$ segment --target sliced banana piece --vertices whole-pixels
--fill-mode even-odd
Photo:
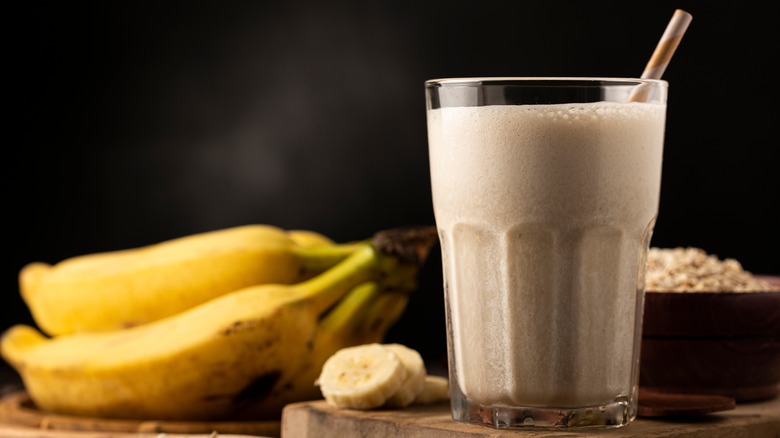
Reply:
[[[425,384],[423,390],[418,395],[412,403],[416,405],[421,405],[432,404],[446,401],[450,399],[449,388],[449,380],[445,377],[434,375],[427,375],[425,378]]]
[[[338,408],[359,409],[370,409],[380,407],[395,393],[400,389],[407,377],[407,369],[394,351],[380,344],[374,343],[344,348],[338,351],[327,359],[316,382],[319,386],[325,400],[331,405]]]
[[[406,369],[407,375],[405,380],[399,389],[385,402],[385,407],[398,408],[410,405],[417,396],[421,393],[425,386],[425,378],[427,374],[423,359],[417,351],[401,344],[383,344],[384,347],[389,349],[397,355]]]

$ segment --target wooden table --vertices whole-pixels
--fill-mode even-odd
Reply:
[[[455,422],[451,418],[448,404],[408,408],[400,410],[355,411],[334,409],[322,401],[298,403],[286,406],[283,414],[281,434],[283,438],[347,438],[352,436],[378,438],[388,437],[421,438],[448,438],[507,437],[564,438],[589,436],[667,438],[732,438],[736,437],[753,438],[780,438],[780,397],[768,401],[738,405],[736,409],[696,416],[673,418],[639,418],[627,426],[620,429],[564,431],[526,430],[501,430]]]
[[[566,438],[591,436],[653,438],[780,438],[780,397],[768,401],[738,404],[736,409],[689,417],[639,418],[628,426],[619,429],[563,431],[527,430],[518,431],[502,430],[454,422],[451,418],[448,404],[412,407],[399,410],[354,411],[334,409],[322,401],[306,402],[288,405],[276,427],[268,424],[233,424],[222,430],[216,430],[218,438],[263,438],[270,437],[295,438],[342,438],[359,437],[382,438],[444,438],[509,437]],[[182,428],[174,422],[163,426],[154,422],[108,421],[77,422],[69,418],[29,410],[19,403],[20,397],[12,392],[6,394],[0,406],[0,438],[162,438],[215,438],[204,426]]]

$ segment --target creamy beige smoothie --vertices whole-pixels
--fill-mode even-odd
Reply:
[[[476,106],[428,108],[428,125],[431,178],[435,217],[441,238],[450,348],[452,384],[471,402],[485,406],[574,407],[600,406],[634,397],[638,359],[637,324],[641,323],[644,259],[658,210],[665,117],[664,104],[595,102],[578,104]]]

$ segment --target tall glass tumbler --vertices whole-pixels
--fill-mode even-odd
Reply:
[[[537,428],[621,427],[637,417],[638,373],[647,251],[658,212],[668,85],[666,81],[625,78],[538,78],[461,78],[430,80],[425,83],[433,205],[442,253],[452,411],[453,419],[500,428]],[[642,102],[629,97],[641,89]]]

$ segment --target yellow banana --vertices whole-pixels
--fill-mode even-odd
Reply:
[[[335,244],[336,242],[321,233],[311,230],[297,229],[287,230],[288,236],[298,245],[307,247],[314,246],[326,246]]]
[[[0,340],[0,354],[19,374],[30,397],[39,408],[49,412],[96,417],[173,420],[202,420],[226,418],[265,398],[278,381],[288,380],[286,373],[299,371],[302,364],[307,362],[317,336],[318,324],[329,309],[338,309],[340,300],[365,282],[375,282],[383,287],[414,286],[415,280],[406,277],[417,275],[416,269],[405,269],[411,265],[421,266],[422,260],[397,252],[397,248],[383,249],[374,242],[357,242],[348,257],[314,278],[292,285],[267,284],[249,287],[226,294],[174,315],[143,325],[115,331],[66,335],[48,339],[32,327],[17,325],[9,329]],[[418,242],[424,245],[433,243],[424,239]]]
[[[286,231],[276,227],[265,225],[247,225],[182,237],[139,248],[92,254],[70,258],[53,265],[37,262],[26,265],[20,272],[19,279],[21,294],[39,328],[51,336],[81,332],[110,330],[135,326],[169,316],[226,293],[248,286],[268,283],[291,284],[310,278],[346,257],[354,248],[354,244],[335,244],[325,236],[305,230]]]

